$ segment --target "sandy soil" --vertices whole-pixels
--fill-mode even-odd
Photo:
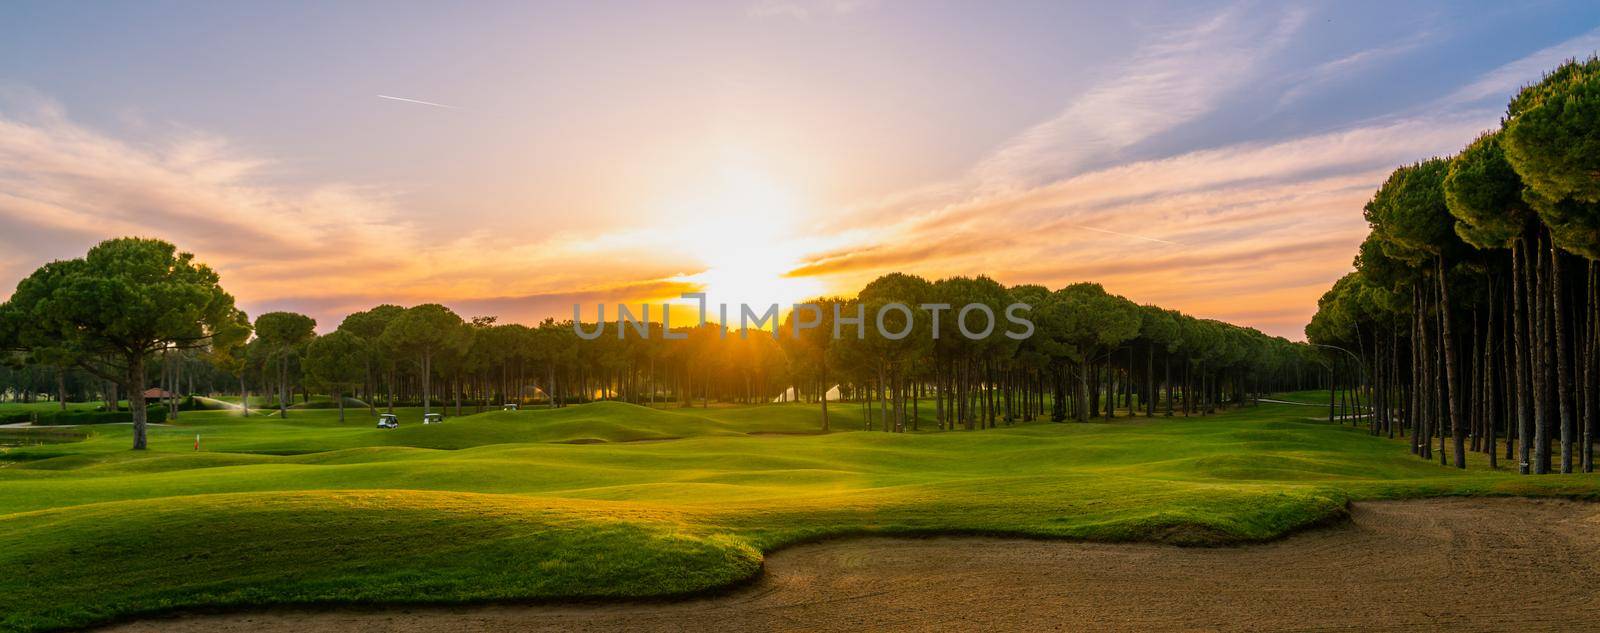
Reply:
[[[377,610],[297,611],[177,617],[128,623],[111,630],[200,632],[377,631],[941,631],[1005,630],[1116,631],[1366,631],[1391,630],[1508,631],[1600,631],[1600,504],[1506,499],[1368,503],[1356,505],[1351,524],[1317,530],[1265,545],[1210,549],[967,538],[849,540],[796,547],[770,555],[763,579],[727,595],[675,603],[580,606],[498,606]]]

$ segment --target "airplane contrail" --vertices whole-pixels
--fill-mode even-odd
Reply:
[[[1109,230],[1080,225],[1073,225],[1078,228],[1106,234],[1119,236],[1159,243],[1177,246],[1182,246],[1182,244],[1166,240],[1150,237],[1132,234],[1123,233]]]
[[[414,99],[378,94],[377,97],[385,99],[412,103],[448,109],[461,109],[461,107]]]

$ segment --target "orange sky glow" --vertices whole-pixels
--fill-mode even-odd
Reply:
[[[262,60],[243,47],[216,49],[219,63],[262,74],[242,83],[154,58],[92,59],[102,78],[72,83],[87,70],[64,58],[48,71],[0,73],[0,293],[48,259],[77,256],[100,239],[125,235],[161,236],[213,265],[247,312],[291,309],[314,315],[325,332],[347,313],[383,303],[445,302],[466,317],[488,315],[528,323],[605,303],[657,303],[699,290],[714,304],[786,304],[825,294],[850,295],[878,274],[987,275],[1005,284],[1097,282],[1128,298],[1299,339],[1321,293],[1347,270],[1366,229],[1360,209],[1387,173],[1398,165],[1454,151],[1497,122],[1507,96],[1559,60],[1600,47],[1600,29],[1533,30],[1469,64],[1447,64],[1427,52],[1474,45],[1476,30],[1439,28],[1428,14],[1376,22],[1365,41],[1330,31],[1334,10],[1223,2],[1185,10],[1060,18],[1085,35],[1058,41],[1023,15],[972,17],[1015,38],[989,39],[979,24],[958,33],[907,26],[904,4],[763,2],[624,16],[518,10],[468,23],[422,17],[359,31],[295,32],[306,51]],[[206,32],[203,15],[166,40],[173,56],[204,66],[213,49],[177,36]],[[422,50],[356,47],[397,39],[399,32],[430,43]],[[144,64],[147,85],[122,84],[118,63]],[[1018,56],[1028,47],[1051,46],[1051,55]],[[1395,68],[1430,81],[1396,81]]]

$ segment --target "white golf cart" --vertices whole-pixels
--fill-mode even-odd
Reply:
[[[519,410],[519,403],[504,403],[502,410],[505,411],[515,411]]]
[[[377,424],[377,428],[392,429],[399,427],[398,417],[394,414],[384,413],[386,414],[380,414]]]
[[[423,424],[425,425],[442,423],[443,419],[442,414],[438,413],[426,413],[423,418]]]

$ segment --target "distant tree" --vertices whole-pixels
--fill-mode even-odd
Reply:
[[[462,347],[467,343],[462,336],[462,319],[452,311],[440,304],[424,304],[407,309],[388,324],[381,338],[384,344],[402,354],[409,355],[417,359],[421,373],[424,413],[431,413],[431,390],[433,363],[435,356],[447,354]]]
[[[291,312],[271,312],[259,316],[255,323],[255,332],[269,363],[275,360],[278,367],[279,393],[278,401],[281,418],[286,418],[289,399],[289,369],[291,360],[297,360],[305,345],[315,337],[316,320],[308,316]]]
[[[304,363],[307,371],[317,383],[328,388],[332,397],[337,401],[340,423],[345,421],[344,396],[348,389],[360,383],[365,375],[365,346],[359,338],[347,331],[337,331],[315,338],[308,344]]]
[[[484,328],[473,340],[473,355],[480,359],[485,368],[493,368],[498,379],[495,383],[497,398],[502,403],[508,403],[513,401],[511,385],[513,378],[512,372],[514,361],[527,356],[528,348],[525,338],[529,335],[525,326],[514,324],[502,324]]]
[[[1076,283],[1054,292],[1051,299],[1038,314],[1040,334],[1049,337],[1049,352],[1057,361],[1075,369],[1077,388],[1074,417],[1081,421],[1087,419],[1092,409],[1090,405],[1090,374],[1094,366],[1107,354],[1138,335],[1141,325],[1138,306],[1122,297],[1107,293],[1101,285],[1092,283]],[[1058,407],[1055,419],[1061,419],[1064,411]]]
[[[395,389],[393,371],[394,361],[390,352],[381,342],[381,337],[390,322],[404,312],[404,308],[391,304],[383,304],[364,311],[350,314],[341,323],[338,329],[352,333],[364,344],[364,350],[366,398],[370,413],[376,413],[372,371],[374,367],[382,367],[386,369],[389,412],[393,411]]]
[[[844,300],[836,297],[814,298],[805,303],[816,307],[816,312],[791,310],[779,330],[780,340],[789,354],[790,358],[798,361],[795,369],[803,368],[816,374],[815,386],[821,405],[821,430],[825,432],[830,430],[827,393],[832,387],[828,370],[829,351],[835,341],[833,337],[834,308],[843,305]],[[811,320],[816,319],[815,327],[797,330],[796,318],[800,320],[800,324],[809,324]],[[797,396],[803,391],[797,387]]]
[[[469,354],[476,339],[481,334],[488,331],[488,326],[493,323],[496,317],[475,317],[472,322],[466,322],[453,326],[454,332],[450,333],[451,343],[443,347],[433,360],[433,364],[440,375],[445,378],[445,386],[449,391],[456,415],[461,415],[462,404],[461,399],[464,377],[474,365],[474,360]]]
[[[569,321],[557,321],[551,318],[545,318],[534,331],[529,340],[531,356],[537,362],[544,364],[546,372],[546,381],[543,387],[549,399],[548,406],[554,408],[565,406],[567,401],[562,394],[572,392],[568,378],[562,378],[562,382],[558,384],[556,377],[558,368],[569,367],[576,362],[576,344],[579,340],[572,328],[573,324]]]
[[[1030,337],[1018,342],[1014,357],[1021,384],[1021,418],[1025,421],[1031,421],[1043,413],[1043,395],[1041,387],[1050,370],[1050,359],[1040,345],[1041,338]],[[1008,290],[1013,302],[1030,306],[1030,311],[1037,311],[1050,302],[1051,291],[1042,285],[1026,284],[1012,287]],[[935,342],[933,356],[938,357],[939,342]],[[933,292],[938,293],[939,284],[935,282]]]
[[[1160,353],[1165,361],[1166,377],[1162,380],[1166,384],[1170,384],[1170,358],[1177,335],[1177,325],[1173,314],[1156,306],[1140,306],[1141,322],[1140,336],[1146,347],[1146,399],[1144,403],[1147,417],[1154,417],[1158,397],[1154,367],[1156,354]]]

